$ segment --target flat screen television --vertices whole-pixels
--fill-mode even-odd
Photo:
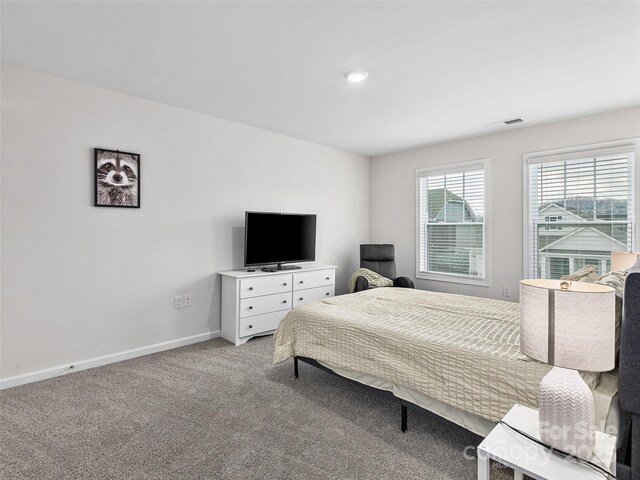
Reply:
[[[315,261],[316,231],[316,214],[308,214],[277,213],[269,212],[254,212],[246,211],[245,216],[245,267],[271,265],[276,264],[278,270],[301,268],[296,266],[286,266],[282,264],[293,262]]]

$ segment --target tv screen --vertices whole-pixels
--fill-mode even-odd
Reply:
[[[253,266],[275,264],[300,261],[315,261],[316,230],[316,214],[300,214],[257,212],[245,212],[245,267]]]

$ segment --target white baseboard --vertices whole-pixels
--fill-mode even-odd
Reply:
[[[78,371],[84,370],[129,359],[176,348],[220,337],[220,330],[210,332],[168,341],[112,354],[76,362],[33,372],[10,377],[4,379],[0,379],[0,390],[55,377]]]

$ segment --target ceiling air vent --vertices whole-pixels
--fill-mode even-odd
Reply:
[[[523,121],[523,119],[519,118],[514,118],[516,119],[505,120],[503,123],[506,125],[511,125],[524,122]]]

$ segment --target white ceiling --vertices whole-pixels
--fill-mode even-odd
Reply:
[[[2,2],[1,20],[2,62],[197,111],[348,151],[374,155],[515,127],[485,124],[521,116],[527,125],[640,104],[640,3],[636,2],[217,2],[20,2]],[[369,71],[369,79],[361,84],[348,84],[342,74],[355,68]]]

